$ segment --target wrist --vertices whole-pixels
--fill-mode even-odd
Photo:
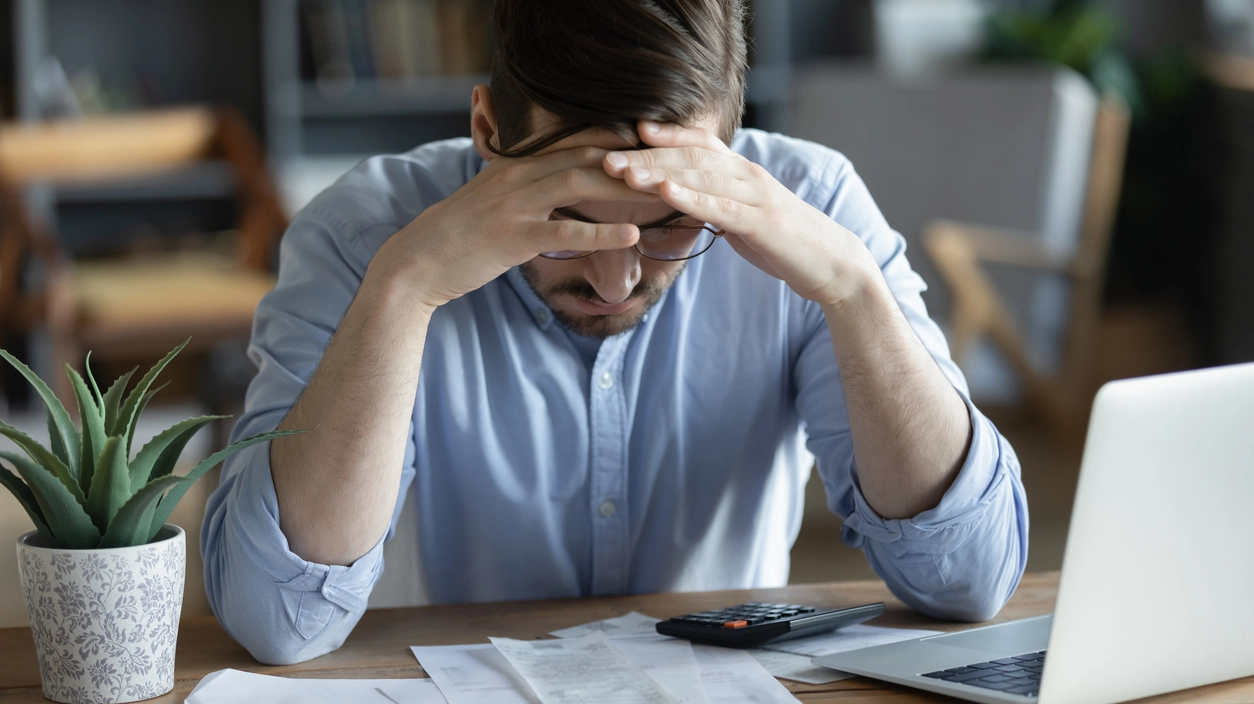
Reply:
[[[427,322],[441,303],[422,288],[420,282],[427,279],[419,273],[380,264],[377,257],[369,266],[360,286],[355,300],[360,300],[372,309],[389,313],[389,317],[407,318],[414,322]]]
[[[892,298],[882,273],[872,258],[868,256],[870,263],[858,262],[852,265],[847,261],[842,261],[834,267],[833,279],[836,283],[821,300],[817,301],[825,312],[834,313],[852,307],[856,307],[874,301]]]

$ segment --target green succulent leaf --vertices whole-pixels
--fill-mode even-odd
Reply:
[[[81,440],[80,473],[78,479],[80,489],[83,494],[88,493],[95,471],[96,458],[103,449],[107,436],[102,415],[83,379],[75,370],[67,365],[67,371],[76,397],[82,428]]]
[[[120,407],[123,399],[123,394],[131,378],[139,367],[135,367],[118,378],[103,395],[101,402],[105,419],[104,423],[107,434],[116,435],[121,434],[116,426]]]
[[[142,542],[149,542],[165,523],[176,506],[191,485],[206,472],[232,455],[250,446],[280,437],[308,432],[308,430],[292,430],[290,431],[276,431],[260,434],[237,442],[211,455],[182,477],[169,476],[154,480],[150,484],[171,479],[179,480],[160,502],[151,520],[148,533]]]
[[[9,438],[22,449],[47,473],[62,483],[74,498],[81,503],[86,503],[83,494],[76,480],[70,476],[68,466],[47,449],[16,428],[0,420],[0,434]]]
[[[130,392],[118,413],[118,427],[111,434],[122,435],[128,438],[127,450],[129,454],[129,440],[132,436],[133,426],[138,414],[141,403],[145,402],[145,398],[154,380],[167,365],[190,341],[189,337],[150,368]]]
[[[46,420],[50,441],[50,449],[56,456],[69,466],[69,457],[52,414],[50,411],[46,413]]]
[[[79,459],[71,449],[79,447],[79,434],[71,418],[61,402],[42,379],[37,376],[29,367],[4,350],[0,350],[0,355],[14,367],[33,386],[45,405],[57,432],[52,433],[54,453],[58,445],[62,448],[61,461],[72,477],[77,478],[79,474]]]
[[[0,451],[0,457],[8,461],[13,465],[32,493],[49,529],[54,537],[54,546],[70,549],[88,549],[98,547],[101,535],[84,508],[80,498],[75,496],[63,481],[28,458],[12,453]]]
[[[167,476],[149,483],[136,492],[118,511],[100,543],[100,548],[127,547],[150,542],[149,527],[158,502],[165,491],[183,481],[183,477]]]
[[[98,408],[103,409],[103,398],[90,367],[90,360],[91,352],[89,351],[86,356],[84,366],[88,380],[94,393],[94,397]]]
[[[39,533],[48,540],[50,545],[58,545],[57,540],[49,528],[33,492],[21,479],[6,467],[0,464],[0,485],[7,487],[28,514]]]
[[[164,388],[168,386],[170,382],[167,382],[159,386],[148,391],[144,396],[136,410],[135,417],[138,418],[143,412],[151,399]],[[126,454],[130,457],[136,423],[132,423],[127,433]]]
[[[131,486],[143,486],[152,480],[171,474],[176,463],[188,441],[202,428],[208,423],[227,416],[203,416],[185,420],[161,432],[146,444],[136,455],[130,464],[130,478]]]
[[[132,496],[131,487],[124,447],[124,438],[120,436],[110,436],[106,441],[96,463],[96,470],[87,498],[86,508],[93,521],[102,533],[106,532],[117,511]]]

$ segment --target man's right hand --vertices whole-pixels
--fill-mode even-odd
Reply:
[[[373,259],[367,275],[405,282],[409,293],[429,312],[492,281],[511,268],[548,251],[616,249],[632,246],[639,235],[637,226],[627,223],[590,224],[567,219],[551,220],[552,210],[585,201],[610,201],[657,202],[658,196],[632,189],[622,181],[606,175],[601,163],[608,150],[584,146],[527,158],[495,158],[485,169],[449,197],[428,207],[408,225],[389,238]]]

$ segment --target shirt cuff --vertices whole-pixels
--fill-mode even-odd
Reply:
[[[861,548],[865,539],[884,544],[896,558],[911,552],[938,555],[951,553],[980,528],[985,506],[1000,493],[1001,484],[1007,481],[1004,441],[991,422],[963,395],[972,425],[971,445],[961,470],[937,506],[906,519],[886,519],[878,515],[865,499],[855,467],[851,468],[854,510],[847,518],[842,528],[842,540],[851,547]]]
[[[234,460],[239,463],[241,475],[236,487],[235,508],[228,514],[233,530],[247,558],[284,592],[283,600],[287,613],[303,636],[311,637],[322,630],[334,614],[335,605],[356,615],[364,612],[371,591],[382,571],[384,537],[350,566],[320,564],[303,559],[291,551],[286,537],[279,528],[278,502],[269,465],[269,443],[261,443],[242,451]]]

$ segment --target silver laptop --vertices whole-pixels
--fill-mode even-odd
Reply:
[[[815,664],[978,702],[1111,703],[1254,675],[1254,363],[1109,383],[1097,395],[1089,427],[1054,614],[817,658]]]

